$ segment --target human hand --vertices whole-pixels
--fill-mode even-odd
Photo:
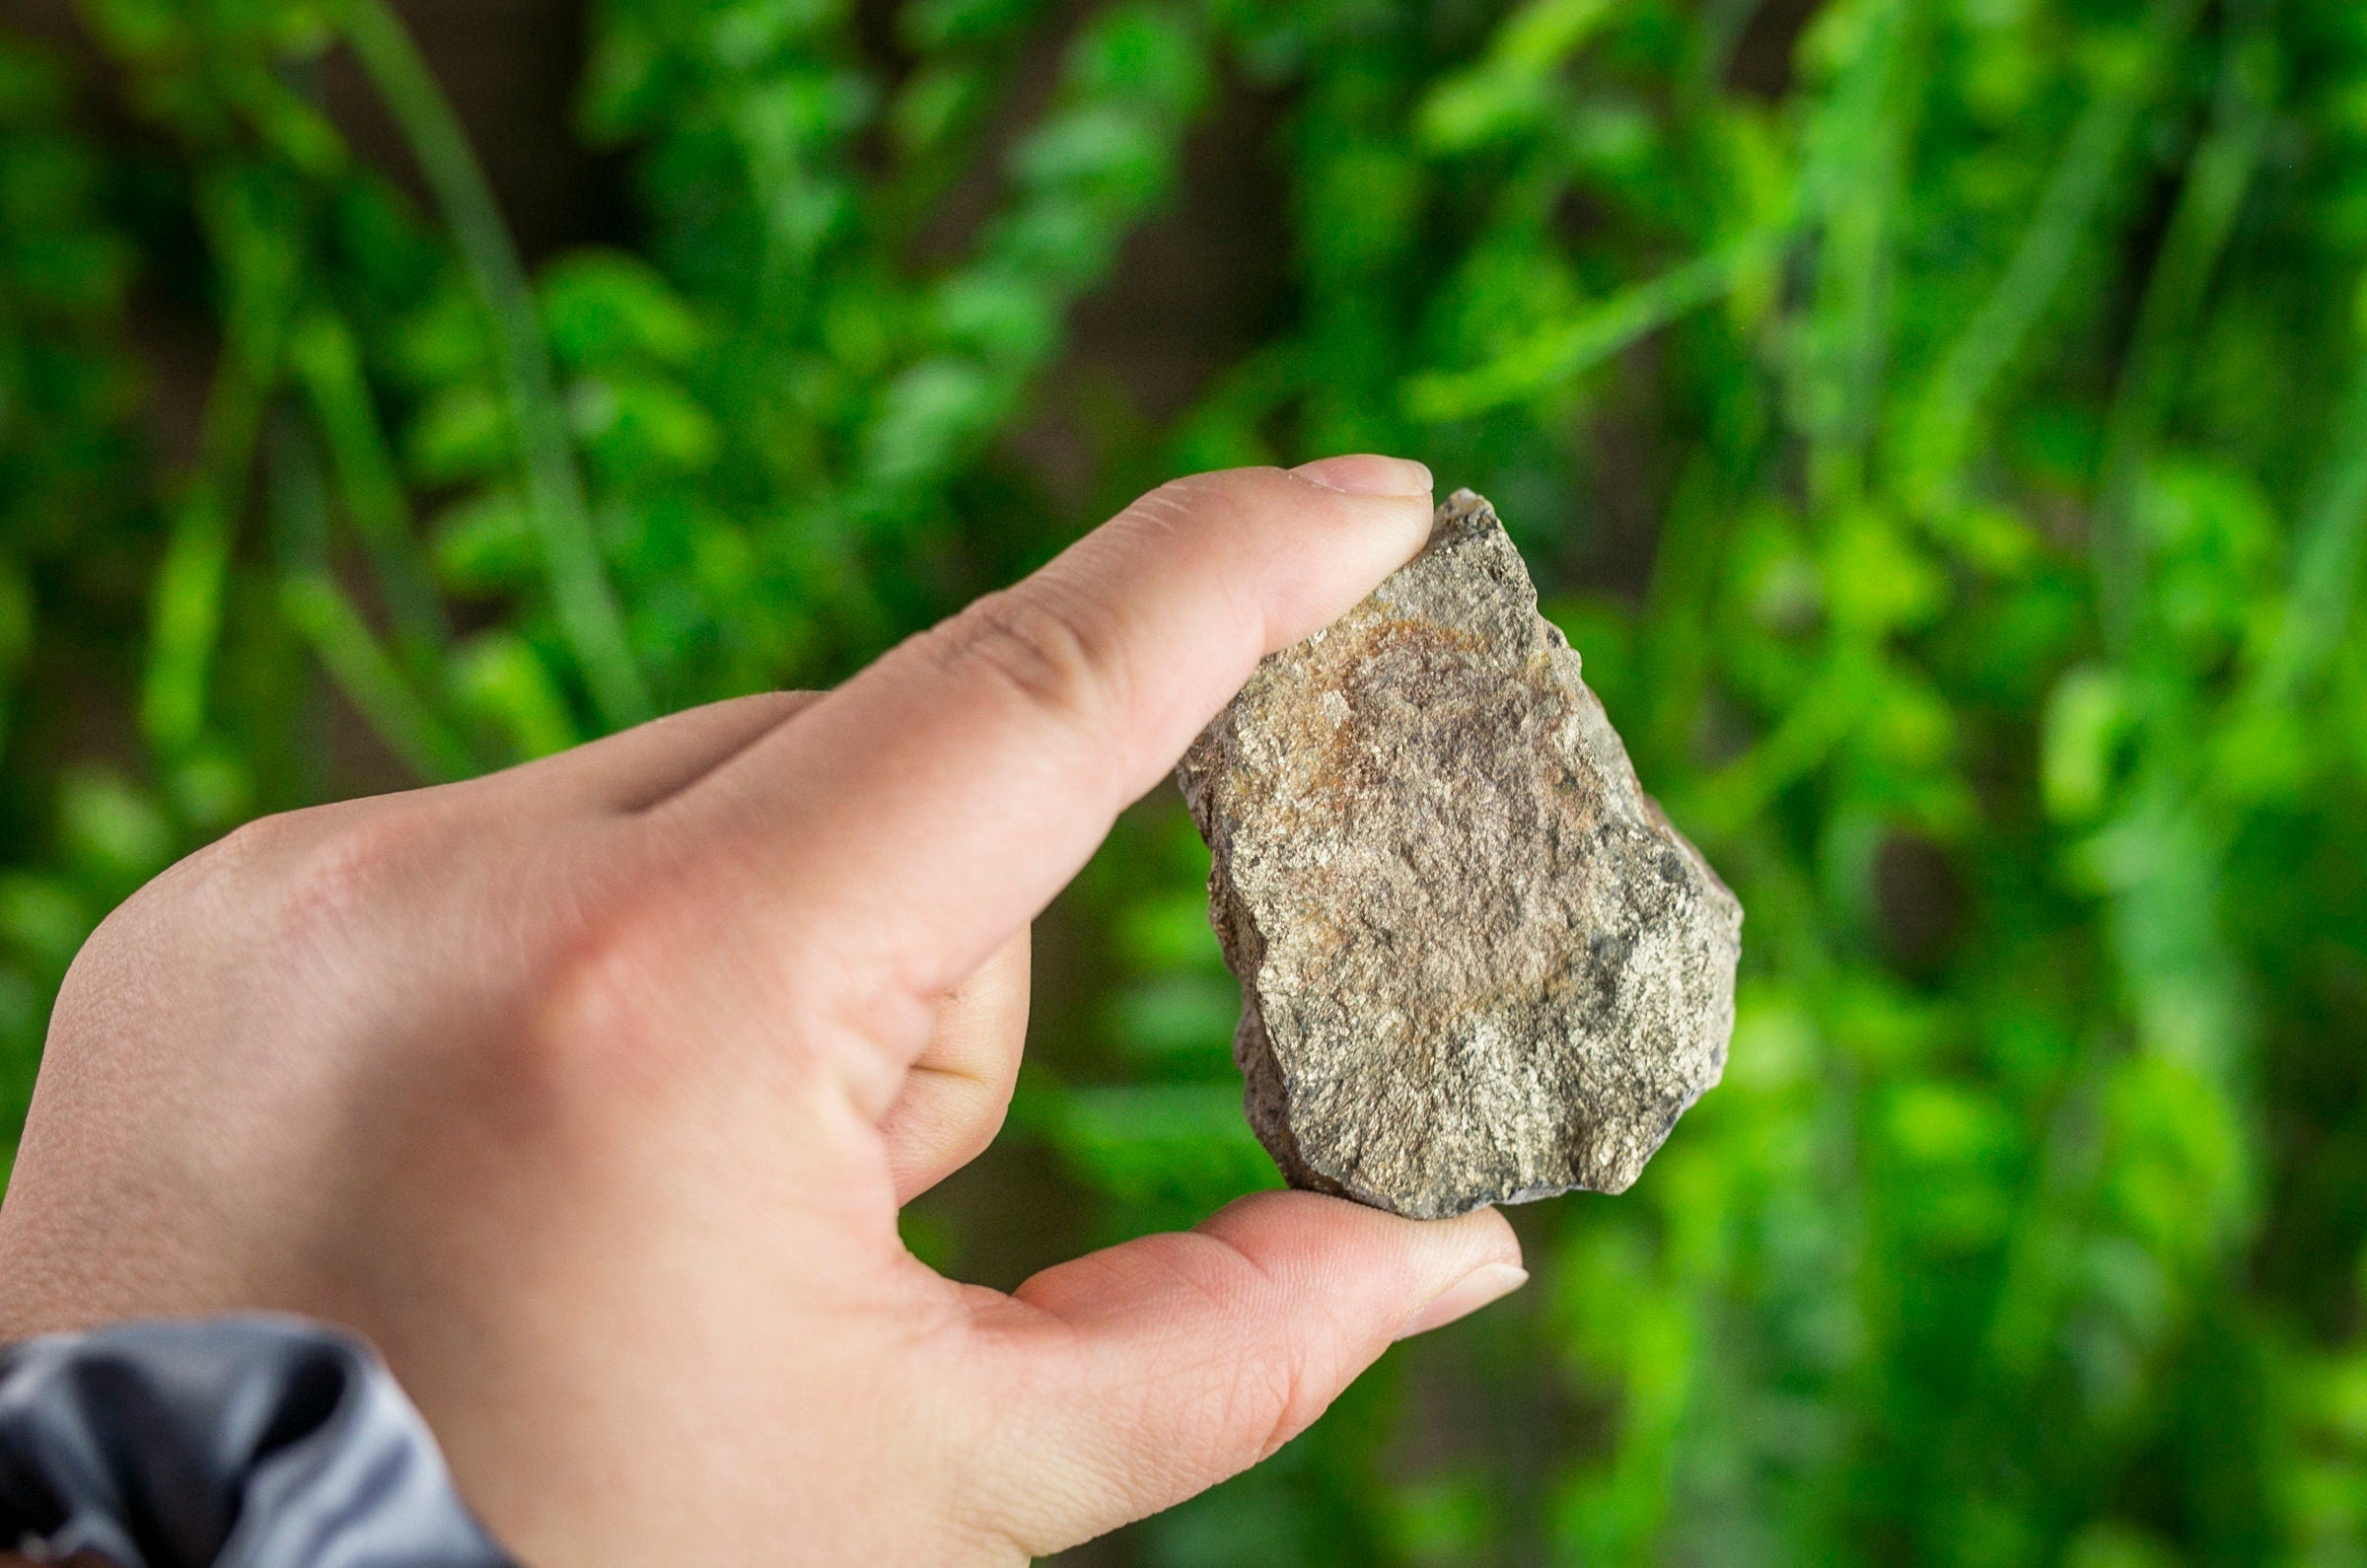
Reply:
[[[1268,653],[1331,621],[1422,544],[1431,516],[1427,470],[1390,459],[1341,458],[1296,470],[1211,473],[1161,487],[1022,585],[906,643],[834,692],[724,702],[478,781],[263,820],[158,878],[92,937],[65,985],[0,1228],[0,1338],[121,1319],[281,1308],[348,1324],[375,1340],[442,1439],[459,1482],[495,1532],[529,1563],[997,1563],[1047,1553],[1178,1501],[1256,1461],[1314,1419],[1395,1337],[1468,1313],[1521,1282],[1511,1230],[1492,1212],[1421,1225],[1322,1195],[1272,1192],[1242,1200],[1189,1234],[1149,1237],[1042,1272],[1009,1296],[943,1280],[901,1247],[897,1207],[980,1152],[1002,1121],[1025,1029],[1028,924]]]

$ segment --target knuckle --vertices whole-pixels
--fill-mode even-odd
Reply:
[[[672,970],[654,923],[633,906],[617,905],[588,916],[549,949],[528,986],[520,1026],[512,1034],[513,1044],[530,1063],[539,1066],[577,1061],[646,1062],[651,1041],[664,1036],[655,999],[667,994]]]
[[[1210,506],[1235,505],[1272,493],[1277,486],[1287,487],[1293,482],[1284,470],[1275,466],[1251,466],[1201,472],[1172,479],[1147,494],[1144,500],[1164,499],[1167,504],[1194,512]]]
[[[365,923],[383,907],[387,895],[438,848],[433,824],[418,813],[398,808],[356,812],[301,842],[293,842],[303,825],[291,822],[244,850],[253,864],[283,861],[273,911],[281,935],[304,942],[347,932]]]
[[[218,877],[249,873],[281,859],[297,840],[300,829],[310,814],[271,815],[247,821],[192,855],[186,864]]]
[[[84,941],[63,976],[51,1010],[49,1033],[52,1040],[80,1038],[104,1027],[153,975],[153,951],[167,942],[186,961],[191,922],[209,935],[239,931],[247,914],[267,904],[270,870],[285,863],[296,832],[290,817],[282,815],[251,820],[180,859],[106,914]]]
[[[1151,526],[1169,531],[1234,529],[1261,518],[1299,517],[1310,508],[1323,506],[1326,490],[1282,469],[1266,466],[1262,469],[1221,469],[1170,479],[1126,509],[1126,516],[1138,526]]]
[[[303,826],[314,814],[307,812],[257,818],[246,822],[185,857],[148,884],[132,901],[136,906],[187,897],[222,892],[245,900],[267,884],[272,874],[295,860],[308,836]]]
[[[109,914],[85,942],[69,963],[51,1005],[46,1033],[45,1052],[54,1057],[63,1043],[96,1037],[111,1032],[108,1027],[124,987],[126,964],[122,958],[136,945],[124,933],[126,925],[139,917],[137,898]]]
[[[1224,1418],[1216,1429],[1225,1452],[1217,1458],[1239,1468],[1262,1461],[1320,1417],[1330,1396],[1317,1371],[1317,1349],[1325,1338],[1302,1331],[1249,1333],[1240,1341],[1244,1348],[1224,1382]],[[1209,1250],[1222,1282],[1210,1291],[1228,1301],[1235,1315],[1266,1326],[1306,1317],[1281,1300],[1274,1280],[1253,1255],[1225,1240]]]
[[[950,623],[950,661],[981,674],[1029,707],[1065,726],[1091,731],[1110,712],[1118,695],[1112,690],[1116,678],[1105,642],[1087,614],[1039,584],[987,596]]]
[[[1248,1458],[1248,1462],[1263,1461],[1322,1415],[1326,1401],[1312,1393],[1303,1355],[1286,1353],[1244,1373],[1241,1398],[1247,1409],[1242,1429],[1262,1434]]]
[[[699,913],[697,896],[662,875],[626,892],[587,894],[540,944],[517,992],[503,1047],[532,1082],[600,1084],[627,1089],[653,1089],[744,1028],[761,1036],[766,1072],[802,1077],[813,1063],[815,1027],[799,1006],[801,988],[789,974],[753,966],[748,955],[717,943],[710,913]]]
[[[1202,1485],[1213,1484],[1266,1460],[1317,1417],[1322,1407],[1310,1408],[1299,1359],[1291,1356],[1242,1356],[1227,1369],[1197,1367],[1153,1393],[1165,1416],[1147,1412],[1141,1429],[1148,1440],[1137,1449],[1137,1461],[1151,1468],[1137,1483],[1146,1488],[1157,1487],[1161,1473],[1181,1468]]]
[[[1243,1355],[1216,1394],[1218,1408],[1203,1437],[1207,1464],[1215,1473],[1232,1473],[1267,1459],[1323,1413],[1324,1401],[1313,1394],[1305,1354],[1287,1342],[1263,1354]]]
[[[1179,1246],[1158,1260],[1186,1299],[1196,1299],[1199,1311],[1229,1326],[1226,1351],[1173,1368],[1175,1386],[1161,1390],[1160,1397],[1181,1419],[1160,1447],[1186,1456],[1211,1480],[1233,1473],[1266,1458],[1321,1415],[1327,1401],[1307,1335],[1274,1330],[1294,1315],[1278,1297],[1272,1280],[1253,1258],[1230,1244],[1195,1233],[1176,1237]]]
[[[260,965],[284,980],[345,971],[357,936],[378,918],[398,868],[421,852],[422,830],[404,811],[332,806],[255,819],[182,858],[109,912],[81,948],[63,979],[52,1013],[52,1033],[77,1038],[137,1012],[157,987],[156,953],[168,952],[179,972],[212,974],[224,983]]]
[[[1011,1095],[1007,1089],[981,1086],[969,1107],[969,1136],[961,1161],[965,1165],[984,1154],[1000,1135],[1009,1119]]]
[[[930,1156],[931,1166],[949,1172],[963,1168],[984,1153],[999,1135],[1008,1118],[1008,1091],[987,1080],[950,1077],[938,1080],[940,1100],[922,1118],[907,1119],[900,1130]]]
[[[1244,468],[1197,473],[1172,479],[1139,497],[1120,517],[1129,528],[1177,535],[1194,528],[1204,528],[1213,520],[1257,504],[1265,498],[1281,470],[1274,468]]]

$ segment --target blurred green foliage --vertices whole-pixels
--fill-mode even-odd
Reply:
[[[466,137],[385,0],[83,0],[110,74],[82,84],[29,43],[0,39],[0,1129],[21,1115],[52,988],[95,920],[150,874],[237,820],[327,790],[326,692],[422,780],[551,751],[655,711],[771,685],[823,682],[1051,549],[1166,472],[1372,448],[1415,454],[1503,508],[1653,788],[1734,883],[1751,912],[1733,1066],[1632,1193],[1524,1212],[1538,1282],[1521,1300],[1393,1359],[1274,1463],[1128,1536],[1128,1560],[1165,1564],[2367,1563],[2367,645],[2352,631],[2367,482],[2367,13],[2348,0],[907,0],[886,58],[839,0],[598,0],[581,133],[633,160],[646,242],[522,268]],[[1070,897],[1089,942],[1082,1041],[1030,1068],[1011,1133],[1060,1160],[1105,1237],[1188,1221],[1272,1175],[1243,1130],[1227,1046],[1234,1000],[1201,914],[1202,855],[1179,812],[1134,813]],[[1177,190],[1181,148],[1232,86],[1278,102],[1288,317],[1175,421],[1107,420],[1086,505],[1046,487],[1017,451],[1073,314]],[[220,332],[192,462],[160,470],[139,418],[154,378],[127,304],[133,285],[193,296]],[[358,59],[425,177],[426,204],[356,157],[319,101],[332,49]],[[1602,569],[1617,508],[1649,509],[1649,577]],[[129,142],[94,128],[107,95],[147,127]],[[984,189],[983,217],[949,234],[949,201]],[[961,1252],[942,1218],[915,1243]],[[1048,46],[1055,79],[1017,91]]]

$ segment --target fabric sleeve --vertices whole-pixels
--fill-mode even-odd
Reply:
[[[237,1318],[123,1325],[31,1340],[0,1352],[0,1551],[12,1548],[39,1563],[87,1555],[121,1568],[516,1568],[461,1501],[428,1428],[378,1358],[356,1338],[289,1318]]]

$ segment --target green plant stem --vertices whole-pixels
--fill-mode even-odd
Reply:
[[[523,452],[531,506],[543,549],[560,626],[579,662],[602,717],[611,727],[629,726],[654,711],[594,535],[587,500],[529,282],[487,180],[457,117],[399,19],[383,0],[354,0],[347,13],[346,36],[399,124],[454,233],[469,277],[494,326],[511,414]]]
[[[1418,421],[1439,422],[1469,418],[1565,384],[1682,316],[1723,297],[1748,271],[1771,257],[1781,247],[1783,232],[1763,230],[1751,232],[1598,305],[1560,326],[1547,329],[1489,364],[1470,370],[1420,376],[1408,381],[1402,397],[1408,416]]]
[[[254,356],[234,343],[225,346],[207,401],[198,468],[175,511],[151,602],[150,643],[140,702],[141,727],[152,745],[168,757],[184,754],[203,734],[212,661],[219,635],[235,528],[259,433],[266,392]]]
[[[1911,153],[1925,107],[1918,83],[1929,26],[1923,7],[1901,0],[1860,0],[1858,50],[1804,132],[1803,212],[1819,231],[1815,290],[1807,311],[1795,392],[1808,451],[1808,487],[1812,511],[1829,518],[1862,500],[1880,388],[1889,367],[1895,326],[1897,250]]]
[[[1689,767],[1711,676],[1708,618],[1716,597],[1722,554],[1732,535],[1733,496],[1713,459],[1703,454],[1689,463],[1669,507],[1656,554],[1638,640],[1638,658],[1650,698],[1649,718],[1638,737],[1647,765],[1675,770]]]
[[[2112,407],[2089,531],[2106,645],[2116,652],[2125,648],[2142,589],[2144,562],[2131,518],[2137,486],[2177,388],[2209,287],[2260,160],[2272,118],[2266,80],[2273,67],[2267,0],[2257,0],[2237,17],[2227,47],[2212,126],[2194,156],[2147,287],[2118,388]]]
[[[1835,652],[1828,669],[1776,728],[1746,753],[1694,784],[1683,798],[1685,819],[1711,833],[1736,832],[1763,811],[1781,790],[1815,770],[1863,723],[1870,686],[1867,653],[1845,648]]]
[[[289,624],[305,639],[336,684],[377,733],[416,774],[431,782],[462,780],[478,771],[472,756],[413,689],[398,663],[387,652],[349,597],[324,568],[307,568],[283,574],[278,587],[279,606]]]
[[[381,739],[422,779],[452,781],[478,771],[473,758],[428,702],[423,700],[335,577],[327,560],[331,534],[326,489],[318,451],[291,418],[275,420],[270,445],[269,508],[278,573],[277,598],[283,618],[311,647],[331,679]]]
[[[431,572],[418,543],[411,508],[374,407],[353,335],[341,318],[323,310],[301,323],[291,345],[291,363],[315,408],[349,514],[374,564],[380,590],[408,661],[421,673],[433,672],[450,633]]]
[[[208,166],[197,182],[197,210],[210,251],[219,269],[225,320],[222,346],[205,406],[197,463],[183,494],[178,500],[151,603],[150,640],[139,708],[143,731],[160,753],[177,761],[194,748],[204,733],[212,666],[222,622],[231,556],[269,398],[279,376],[301,267],[295,248],[274,242],[269,187],[233,159]]]
[[[2106,195],[2141,112],[2158,89],[2162,63],[2175,54],[2200,10],[2200,0],[2155,0],[2144,25],[2143,62],[2094,101],[2073,127],[2007,269],[1936,370],[1910,434],[1909,489],[1924,506],[1945,505],[1954,491],[1982,409],[2058,292]]]
[[[2363,365],[2345,404],[2330,456],[2309,492],[2295,537],[2285,617],[2259,681],[2260,694],[2273,702],[2287,700],[2320,672],[2341,644],[2355,600],[2361,559],[2367,545],[2367,365]]]

